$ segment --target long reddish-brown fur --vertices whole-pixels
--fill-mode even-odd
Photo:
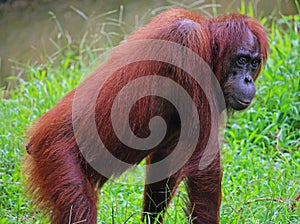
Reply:
[[[146,157],[149,165],[168,155],[176,145],[180,131],[180,124],[178,124],[178,116],[174,108],[162,100],[158,100],[154,97],[148,97],[138,102],[131,110],[130,117],[133,132],[141,136],[147,136],[149,132],[147,124],[150,118],[156,115],[162,116],[170,128],[165,139],[160,145],[159,150],[133,150],[123,145],[114,133],[110,121],[110,111],[114,98],[121,88],[135,78],[151,74],[164,76],[174,80],[182,86],[193,99],[200,114],[201,129],[197,147],[187,164],[169,178],[158,182],[145,185],[143,209],[143,218],[152,223],[158,213],[165,210],[181,180],[185,178],[189,197],[187,212],[192,223],[219,223],[219,212],[221,200],[221,181],[222,175],[219,152],[208,168],[201,170],[197,168],[211,128],[208,102],[205,95],[197,83],[184,72],[162,62],[144,61],[128,65],[118,71],[107,81],[98,96],[95,108],[96,114],[95,119],[99,135],[111,153],[119,159],[132,164],[137,164]],[[34,195],[34,203],[39,206],[50,215],[51,223],[63,224],[83,221],[92,224],[97,222],[97,189],[101,188],[108,178],[101,175],[90,166],[89,162],[101,157],[95,148],[84,158],[79,149],[74,135],[72,121],[72,105],[76,88],[69,93],[53,108],[45,114],[33,125],[28,134],[30,139],[27,148],[28,154],[27,158],[28,180],[30,193]],[[248,29],[258,39],[260,47],[260,54],[265,62],[268,46],[266,33],[261,25],[255,20],[244,15],[234,14],[222,16],[212,19],[208,19],[182,9],[173,9],[164,12],[157,16],[147,25],[139,29],[129,38],[127,42],[146,39],[155,39],[171,41],[188,47],[205,60],[212,69],[221,85],[224,81],[224,75],[229,57],[237,42],[246,41],[249,35]],[[113,64],[115,60],[127,60],[113,53],[109,59],[92,74],[89,78],[99,75],[106,66]],[[86,148],[92,148],[94,139],[87,139]],[[113,175],[117,175],[125,171],[115,169]],[[149,83],[145,88],[157,88]],[[94,112],[87,110],[86,115],[90,116]],[[155,174],[148,170],[148,177]],[[162,223],[162,214],[159,219]]]

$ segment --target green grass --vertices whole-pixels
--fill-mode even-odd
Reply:
[[[229,120],[228,127],[225,132],[226,141],[222,151],[224,174],[223,183],[222,223],[300,223],[300,204],[293,211],[291,208],[296,196],[300,194],[300,64],[299,56],[300,42],[300,16],[282,17],[271,24],[269,30],[271,50],[268,62],[257,81],[258,91],[254,102],[250,109],[234,114]],[[47,223],[47,219],[33,209],[29,203],[29,199],[23,191],[23,182],[24,178],[21,167],[22,158],[25,153],[26,130],[36,119],[53,106],[60,98],[77,85],[93,68],[99,52],[107,52],[92,47],[86,44],[72,45],[68,44],[58,50],[56,64],[50,60],[48,64],[32,67],[26,65],[25,72],[28,80],[19,80],[18,86],[9,90],[0,90],[1,101],[0,126],[0,223]],[[135,184],[134,175],[128,175],[126,184],[121,180],[117,180],[107,183],[100,193],[99,223],[139,223],[143,192],[143,186]],[[177,194],[170,206],[166,215],[166,223],[187,223],[183,211],[186,194],[182,186],[183,191]],[[137,174],[138,178],[143,182],[143,174]]]

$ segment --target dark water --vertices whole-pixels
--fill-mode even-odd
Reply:
[[[33,64],[38,64],[50,59],[46,57],[57,51],[53,40],[64,38],[59,36],[59,26],[55,23],[58,22],[66,34],[66,39],[71,42],[77,42],[81,40],[85,32],[89,31],[89,35],[103,35],[108,33],[110,29],[121,34],[129,33],[137,27],[144,23],[157,12],[168,6],[174,5],[173,1],[166,1],[150,0],[146,1],[136,0],[68,0],[64,1],[44,0],[16,0],[11,3],[0,5],[0,86],[6,86],[8,82],[7,76],[25,76],[22,72],[22,63],[29,62]],[[270,18],[279,14],[279,12],[285,14],[296,14],[297,12],[294,0],[255,0],[255,9],[256,15],[263,15]],[[216,9],[218,14],[226,12],[230,12],[237,11],[241,4],[241,1],[231,0],[207,0],[200,4],[201,1],[178,1],[178,5],[183,2],[185,5],[194,4],[193,9],[215,2],[221,5]],[[106,44],[115,44],[120,40],[117,35],[111,35],[111,38],[106,38]],[[120,28],[113,25],[119,20],[125,22]],[[208,8],[206,13],[212,13],[212,9]],[[55,15],[56,20],[52,19]],[[107,15],[104,15],[108,12],[111,12]]]

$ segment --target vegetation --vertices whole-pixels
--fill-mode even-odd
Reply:
[[[300,63],[299,57],[300,41],[300,15],[294,16],[283,16],[270,24],[265,21],[270,37],[271,50],[269,59],[261,75],[257,81],[258,89],[255,101],[250,109],[235,114],[229,119],[228,127],[225,131],[225,142],[222,153],[224,170],[223,187],[223,197],[221,223],[300,223],[300,205],[296,198],[300,193]],[[36,66],[27,65],[25,69],[27,80],[20,79],[17,87],[9,90],[0,90],[1,101],[0,126],[0,223],[47,223],[43,216],[34,210],[23,190],[24,175],[22,171],[22,159],[25,154],[26,130],[33,122],[46,111],[55,105],[58,100],[81,81],[95,66],[97,55],[107,52],[107,48],[101,49],[87,44],[83,41],[80,45],[70,44],[60,45],[56,61],[50,60],[47,64]],[[101,193],[99,211],[99,223],[139,223],[142,200],[143,184],[135,184],[134,177],[128,176],[126,185],[122,180],[112,181],[106,184]],[[166,223],[186,223],[183,210],[186,194],[182,185],[183,190],[177,194],[166,214]]]

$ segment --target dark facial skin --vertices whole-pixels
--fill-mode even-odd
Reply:
[[[253,99],[256,92],[256,87],[255,87],[253,78],[259,68],[261,63],[261,59],[259,51],[259,46],[258,42],[255,37],[248,39],[247,43],[237,47],[233,53],[230,59],[229,64],[227,71],[227,80],[223,87],[226,100],[227,107],[233,108],[235,110],[242,110],[248,107]]]

